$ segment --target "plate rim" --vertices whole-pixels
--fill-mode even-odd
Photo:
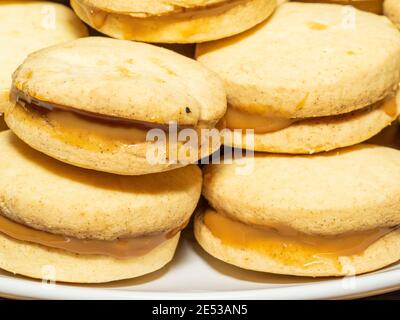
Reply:
[[[348,299],[354,297],[364,297],[400,289],[400,269],[384,269],[376,273],[354,276],[358,284],[353,288],[344,288],[342,282],[344,278],[333,279],[314,283],[296,284],[275,288],[219,291],[196,291],[180,292],[133,290],[125,290],[121,288],[92,288],[63,284],[45,285],[37,280],[14,278],[10,275],[0,277],[0,292],[5,295],[31,299],[76,300],[153,300],[286,300],[341,299]]]

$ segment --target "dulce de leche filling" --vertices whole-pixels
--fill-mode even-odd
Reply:
[[[311,118],[287,118],[280,116],[270,115],[272,116],[265,116],[257,114],[254,114],[239,110],[232,107],[229,107],[224,117],[224,123],[226,128],[234,130],[235,129],[240,129],[244,130],[249,129],[253,129],[255,134],[263,134],[281,130],[286,128],[297,122],[304,120],[313,119]],[[381,108],[389,117],[395,117],[397,113],[397,109],[396,98],[390,96],[375,104],[355,111],[356,112],[361,112],[371,110],[375,108]],[[324,116],[326,117],[317,117],[320,119],[327,118],[336,116]],[[343,115],[336,115],[339,116]]]
[[[100,240],[86,240],[54,234],[48,232],[37,230],[15,222],[1,215],[0,216],[0,233],[19,241],[28,242],[45,246],[51,248],[64,250],[73,253],[84,255],[103,255],[121,259],[145,255],[155,248],[173,237],[183,229],[187,223],[173,230],[151,234],[133,238],[124,238],[112,241]]]
[[[229,129],[253,129],[255,133],[261,134],[280,130],[288,127],[296,121],[293,119],[285,118],[281,117],[265,116],[258,115],[245,112],[230,107],[228,108],[224,118],[226,127]]]
[[[323,236],[303,234],[285,226],[263,227],[248,225],[230,218],[213,210],[208,210],[204,213],[203,220],[205,225],[215,237],[221,240],[223,244],[241,249],[253,250],[277,260],[283,264],[305,268],[313,265],[320,264],[333,263],[339,271],[342,268],[338,257],[347,256],[360,255],[371,245],[384,236],[397,228],[379,228],[367,231],[346,233],[335,236]]]
[[[56,138],[65,142],[82,148],[91,150],[99,148],[104,149],[104,148],[111,149],[119,145],[134,145],[146,142],[147,133],[150,130],[137,124],[131,124],[111,119],[97,118],[99,117],[85,115],[72,111],[65,110],[58,108],[48,109],[38,106],[37,104],[31,103],[24,106],[27,112],[35,112],[41,115],[55,130],[52,130],[52,135]]]
[[[111,149],[116,147],[120,144],[129,145],[146,142],[147,133],[150,129],[156,127],[148,123],[106,116],[89,112],[85,112],[72,108],[41,101],[28,96],[13,87],[11,95],[11,99],[16,105],[12,112],[23,118],[28,118],[37,121],[45,121],[52,128],[51,133],[54,137],[65,142],[85,149],[94,150],[107,148]],[[39,117],[32,118],[31,113]]]
[[[153,141],[152,136],[148,140],[148,135],[151,129],[159,129],[163,131],[165,135],[167,146],[170,142],[170,127],[166,124],[157,124],[143,121],[131,120],[103,115],[80,110],[75,108],[42,101],[28,96],[13,87],[11,98],[15,106],[11,111],[15,116],[32,121],[40,122],[43,130],[47,130],[53,137],[66,143],[84,149],[94,151],[113,150],[124,146],[129,147],[138,144],[142,144]],[[177,125],[175,126],[177,135],[184,129],[190,129],[200,132],[203,128],[212,127],[216,124],[199,122],[196,127]]]

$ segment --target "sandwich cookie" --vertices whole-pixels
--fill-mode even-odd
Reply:
[[[213,73],[195,61],[168,50],[147,44],[99,37],[88,37],[42,50],[29,56],[14,74],[12,97],[13,104],[5,111],[5,119],[11,130],[32,147],[57,159],[77,166],[100,171],[126,175],[137,175],[165,171],[184,166],[210,154],[219,148],[218,142],[211,145],[192,139],[189,144],[185,139],[187,132],[201,139],[201,131],[206,129],[213,130],[226,111],[226,96],[222,81]],[[171,122],[177,132],[171,134]]]
[[[148,1],[136,0],[129,1],[121,0],[71,0],[71,5],[80,18],[95,29],[114,38],[147,42],[170,43],[195,43],[219,39],[237,34],[251,28],[269,17],[277,5],[276,0],[152,0]]]
[[[50,269],[52,273],[51,280],[67,282],[88,283],[105,282],[136,277],[159,269],[169,262],[173,257],[181,231],[185,226],[195,208],[201,192],[201,170],[196,166],[192,165],[169,172],[130,177],[97,172],[74,167],[55,160],[30,148],[9,131],[5,131],[0,134],[0,145],[2,152],[0,163],[0,255],[0,267],[10,272],[35,278],[43,278]]]
[[[211,207],[203,213],[196,216],[195,235],[199,243],[208,253],[221,260],[245,269],[281,274],[312,277],[353,275],[373,271],[394,263],[400,259],[400,183],[400,150],[379,146],[363,144],[335,151],[313,155],[278,155],[256,153],[255,157],[244,158],[229,165],[210,165],[204,169],[203,193]],[[246,166],[253,167],[246,175],[237,175],[238,170]]]
[[[296,3],[282,4],[267,22],[243,34],[228,39],[197,45],[197,59],[224,79],[228,97],[228,109],[225,119],[227,129],[239,129],[240,135],[226,135],[225,144],[267,152],[305,154],[326,151],[359,143],[368,139],[390,124],[399,115],[399,107],[394,99],[400,78],[400,35],[387,18],[339,5]],[[254,130],[254,146],[246,145],[246,129]],[[343,20],[343,13],[348,12],[354,19]]]
[[[400,27],[400,1],[396,0],[385,0],[384,3],[384,13],[399,29]]]
[[[22,63],[28,54],[42,48],[78,38],[87,36],[87,30],[83,23],[76,16],[71,9],[59,4],[52,3],[45,1],[5,1],[0,3],[0,96],[0,115],[9,102],[9,92],[11,85],[12,74],[17,67]],[[0,130],[4,128],[3,120],[0,120]]]

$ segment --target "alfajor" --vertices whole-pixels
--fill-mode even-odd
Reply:
[[[88,283],[105,282],[136,277],[160,269],[172,259],[180,236],[180,231],[184,228],[195,208],[200,195],[202,178],[200,169],[193,165],[169,172],[133,177],[115,175],[77,168],[55,160],[30,148],[9,131],[0,133],[0,147],[2,151],[0,162],[0,268],[18,274],[35,278],[67,282]],[[51,278],[47,279],[49,269]]]
[[[253,29],[237,36],[197,46],[197,60],[221,76],[225,83],[228,97],[228,109],[225,119],[226,127],[232,131],[236,129],[242,134],[226,135],[225,144],[268,152],[299,154],[314,153],[357,144],[370,138],[387,126],[399,115],[400,107],[394,99],[400,78],[400,33],[387,18],[361,11],[348,6],[291,2],[281,5],[269,20]],[[246,143],[246,129],[254,130],[254,146]]]
[[[30,55],[14,74],[11,105],[5,112],[5,119],[10,129],[30,146],[57,159],[77,166],[100,171],[126,175],[137,175],[165,171],[184,166],[210,154],[219,148],[219,143],[209,144],[201,139],[201,130],[213,130],[226,111],[226,96],[222,81],[213,73],[195,61],[168,50],[147,44],[99,37],[88,37],[45,49]],[[186,139],[187,135],[197,139]]]
[[[123,0],[71,0],[71,6],[80,18],[95,29],[114,38],[147,42],[170,43],[195,43],[219,39],[240,33],[252,27],[266,19],[273,11],[277,4],[276,0],[152,0],[148,1],[136,0],[127,1]]]
[[[197,215],[195,223],[195,236],[202,247],[213,256],[228,263],[246,269],[279,274],[316,277],[353,275],[373,271],[394,263],[400,259],[400,183],[400,150],[366,144],[362,144],[335,151],[313,155],[277,155],[257,153],[254,158],[248,157],[229,165],[210,165],[204,169],[203,193],[211,207],[203,213]],[[245,167],[249,170],[245,174],[237,174]]]
[[[37,50],[56,44],[82,37],[87,36],[87,30],[85,26],[74,13],[72,10],[60,4],[52,3],[45,1],[2,1],[0,4],[0,102],[0,115],[9,102],[9,92],[11,85],[12,74],[17,67],[22,63],[28,54]]]
[[[400,1],[396,0],[385,0],[384,3],[383,7],[384,9],[384,13],[399,29],[400,27]]]

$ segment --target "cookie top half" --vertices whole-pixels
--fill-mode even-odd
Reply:
[[[262,226],[283,225],[307,234],[326,235],[335,235],[348,232],[371,230],[375,228],[397,226],[400,222],[400,183],[400,150],[366,144],[310,156],[300,156],[261,154],[239,160],[233,164],[213,165],[207,166],[204,173],[203,193],[213,208],[245,223]]]
[[[39,51],[29,56],[15,73],[13,79],[14,88],[24,95],[41,101],[102,115],[160,124],[167,124],[172,120],[181,125],[196,126],[200,124],[213,126],[224,114],[226,109],[226,96],[222,81],[213,73],[197,62],[166,49],[147,44],[100,37],[90,37],[76,40]]]
[[[390,21],[385,17],[361,11],[348,6],[321,4],[297,3],[293,2],[281,5],[272,17],[257,27],[235,37],[198,45],[197,50],[197,59],[222,77],[226,85],[228,96],[228,103],[233,107],[247,112],[295,118],[326,116],[346,113],[371,105],[395,91],[400,79],[400,33]]]
[[[81,37],[87,36],[87,29],[71,9],[65,6],[47,1],[1,1],[0,6],[0,105],[8,100],[8,93],[11,86],[12,74],[17,67],[22,63],[28,54],[42,48],[59,43],[72,40]]]

